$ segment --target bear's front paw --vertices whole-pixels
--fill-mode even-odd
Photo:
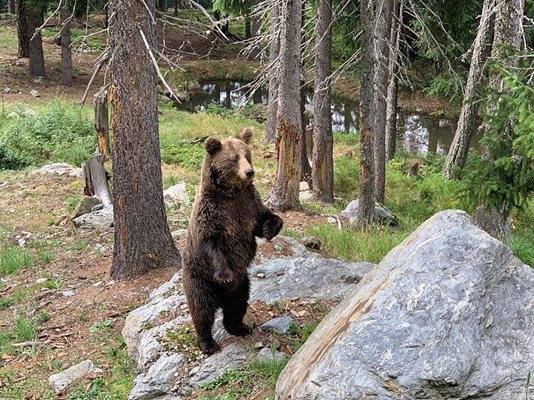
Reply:
[[[253,327],[242,323],[236,326],[231,326],[225,327],[228,333],[229,333],[235,336],[247,336],[253,333]]]
[[[273,217],[264,222],[263,229],[263,235],[267,240],[271,240],[279,233],[283,226],[283,220],[277,215],[273,215]]]
[[[235,279],[235,275],[229,268],[225,268],[223,269],[217,269],[214,274],[214,280],[217,282],[221,284],[227,284],[233,282]]]
[[[203,340],[199,340],[199,346],[202,352],[203,353],[209,356],[220,351],[221,347],[212,339],[207,339]]]

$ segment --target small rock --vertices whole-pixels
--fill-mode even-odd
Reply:
[[[256,274],[256,276],[257,278],[261,279],[265,278],[265,274],[263,273],[260,273]]]
[[[187,82],[187,90],[190,91],[197,91],[201,89],[201,87],[198,81],[194,80]]]
[[[307,191],[300,191],[299,196],[299,200],[303,201],[307,201],[312,199],[313,197],[313,192],[309,190],[305,190]]]
[[[48,380],[50,384],[58,394],[60,392],[65,388],[74,381],[79,379],[89,374],[94,373],[100,373],[103,371],[100,369],[95,367],[91,360],[85,360],[78,364],[71,367],[66,370],[56,374],[50,376]]]
[[[309,191],[310,189],[309,184],[305,181],[301,181],[303,182],[300,182],[299,190],[302,192],[303,191]]]
[[[113,207],[104,207],[103,209],[84,214],[78,217],[73,219],[73,222],[76,227],[83,229],[101,229],[101,230],[109,228],[113,226]]]
[[[72,290],[65,290],[67,291],[63,291],[62,294],[65,297],[69,297],[74,296],[75,292]]]
[[[42,167],[35,171],[31,172],[31,175],[36,174],[47,174],[66,175],[81,178],[82,176],[82,172],[81,168],[76,168],[66,163],[52,163],[54,164],[49,164]]]
[[[21,238],[21,240],[20,238],[17,242],[19,246],[20,247],[24,247],[26,243],[26,240]]]
[[[262,348],[256,356],[256,360],[260,362],[267,362],[280,361],[284,360],[286,357],[285,353],[280,352],[275,349],[266,348]]]
[[[306,236],[308,237],[304,237],[299,241],[308,249],[314,251],[319,251],[321,248],[321,242],[318,238],[311,236]]]
[[[332,217],[327,217],[327,222],[333,224],[337,224],[337,222],[336,218]]]
[[[180,239],[184,237],[187,233],[187,229],[181,228],[176,230],[172,232],[171,231],[171,235],[173,239]]]
[[[187,193],[186,188],[186,184],[183,182],[181,182],[175,185],[174,185],[163,191],[164,199],[167,205],[184,207],[188,207],[190,204],[190,199]]]
[[[33,82],[39,84],[43,82],[43,76],[39,76],[33,80]],[[34,96],[37,97],[39,96]]]
[[[8,94],[10,94],[12,92],[11,88],[7,87],[4,89],[3,88],[3,93]]]
[[[41,284],[46,282],[47,280],[47,278],[41,278],[37,279],[35,283],[37,284]]]
[[[278,317],[271,320],[261,325],[261,330],[268,332],[275,332],[281,334],[286,334],[294,322],[292,318],[287,316],[282,317]]]
[[[40,95],[38,91],[37,90],[34,90],[30,91],[30,93],[32,96],[38,98],[36,97],[40,97]]]
[[[254,344],[254,348],[258,350],[263,348],[264,347],[264,343],[261,341],[259,341]]]
[[[73,212],[71,218],[72,219],[76,218],[82,215],[89,213],[93,211],[94,207],[101,204],[100,199],[95,196],[83,196]]]

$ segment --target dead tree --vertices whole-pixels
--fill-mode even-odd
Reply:
[[[480,90],[485,81],[486,75],[484,67],[491,52],[493,34],[494,14],[495,4],[496,0],[485,0],[483,6],[476,38],[474,42],[467,82],[464,91],[463,102],[457,126],[456,132],[448,152],[444,168],[444,176],[449,179],[453,179],[458,178],[458,170],[464,167],[467,157],[471,139],[476,129],[476,120],[480,103]]]
[[[67,86],[72,86],[73,81],[72,74],[73,71],[72,66],[71,41],[70,24],[71,26],[70,18],[71,20],[70,14],[66,6],[63,6],[60,11],[61,25],[62,25],[60,37],[61,37],[61,81],[62,85]]]
[[[99,154],[103,155],[105,159],[109,158],[110,152],[109,127],[108,107],[107,98],[108,94],[107,87],[102,87],[94,96],[93,106],[94,110],[94,125],[97,132],[98,146]]]
[[[83,164],[83,172],[85,184],[84,187],[84,194],[87,196],[94,196],[98,197],[104,207],[108,207],[112,205],[112,201],[108,185],[108,183],[104,166],[104,155],[96,155],[91,157],[88,161]]]
[[[312,167],[313,191],[315,199],[332,204],[334,200],[333,187],[333,144],[331,104],[330,92],[331,78],[331,23],[332,17],[331,0],[320,0],[318,4],[316,29],[315,34],[315,83],[313,103],[314,107],[313,144]]]
[[[273,210],[280,211],[295,209],[300,209],[299,194],[301,167],[301,147],[302,125],[300,109],[300,82],[301,62],[300,55],[302,0],[290,0],[281,2],[280,8],[281,22],[280,51],[280,82],[278,90],[278,106],[276,130],[276,145],[278,160],[276,177],[267,202]]]

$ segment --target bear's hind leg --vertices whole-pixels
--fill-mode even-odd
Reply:
[[[221,303],[223,310],[223,324],[227,332],[236,336],[245,336],[252,333],[252,328],[242,322],[247,310],[250,286],[248,275],[245,279],[235,291],[225,293],[221,295]]]
[[[212,334],[212,327],[214,323],[215,315],[218,307],[213,290],[208,284],[199,280],[195,280],[192,282],[186,282],[184,279],[184,291],[186,295],[187,301],[194,325],[198,338],[198,343],[202,352],[208,355],[214,354],[220,350],[220,346],[214,340]]]

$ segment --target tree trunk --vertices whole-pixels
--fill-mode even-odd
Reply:
[[[476,38],[475,37],[469,72],[463,98],[463,103],[455,134],[448,153],[444,168],[444,176],[449,179],[459,179],[458,170],[464,167],[467,157],[471,139],[476,129],[476,121],[480,100],[480,90],[485,81],[485,74],[484,69],[486,61],[490,54],[493,34],[493,27],[495,0],[485,0],[483,6]]]
[[[166,1],[167,0],[158,0],[158,10],[165,12],[167,10]]]
[[[309,143],[307,142],[313,138],[308,138],[308,133],[306,121],[305,107],[306,97],[305,87],[305,83],[302,79],[300,82],[300,104],[301,126],[301,172],[300,181],[304,181],[308,183],[311,188],[313,184],[312,179],[312,170],[307,150]]]
[[[392,14],[393,0],[377,0],[377,11],[374,35],[375,39],[374,47],[375,53],[375,63],[373,88],[374,92],[374,141],[375,185],[375,199],[377,202],[384,203],[385,187],[385,170],[386,162],[385,141],[387,88],[389,77],[388,64],[389,66],[389,54]]]
[[[493,44],[491,54],[491,58],[498,61],[505,68],[510,69],[518,63],[516,57],[508,55],[509,48],[520,49],[523,32],[522,21],[524,10],[524,0],[509,0],[498,2],[495,13],[495,23]],[[510,232],[510,217],[511,205],[509,201],[505,201],[499,208],[488,207],[483,204],[478,207],[475,217],[476,222],[491,235],[500,239],[506,238]],[[499,107],[503,92],[505,92],[503,76],[499,73],[495,72],[490,75],[489,85],[491,90],[486,113],[493,115]],[[500,137],[505,146],[512,149],[512,142],[515,136],[513,132],[514,122],[509,120]],[[497,157],[487,146],[484,150],[483,157],[489,162],[493,162]]]
[[[365,227],[371,223],[373,219],[375,211],[374,192],[375,183],[374,172],[374,140],[372,128],[373,124],[372,112],[373,96],[373,72],[374,68],[373,63],[373,23],[374,17],[373,4],[373,0],[361,0],[360,5],[361,33],[360,37],[361,43],[361,74],[360,105],[359,109],[360,113],[360,124],[359,155],[360,159],[359,180],[359,203],[357,219],[360,226]]]
[[[251,20],[250,15],[248,12],[245,16],[245,39],[250,39],[252,35],[251,32]]]
[[[167,223],[163,198],[161,165],[158,128],[158,116],[156,96],[156,72],[142,37],[143,33],[152,49],[156,46],[155,27],[146,7],[155,15],[155,0],[146,0],[142,2],[130,0],[112,0],[110,4],[110,13],[109,42],[111,54],[111,88],[113,144],[113,178],[114,222],[115,230],[113,263],[111,270],[111,277],[116,280],[129,279],[143,275],[151,270],[167,266],[181,266],[181,258],[174,244]]]
[[[278,157],[278,164],[275,182],[267,202],[273,210],[280,211],[295,209],[300,209],[299,194],[299,187],[301,168],[301,145],[302,127],[300,109],[300,80],[301,64],[300,55],[302,0],[288,0],[281,3],[280,12],[282,24],[280,42],[280,83],[278,93],[278,106],[276,132],[276,145]]]
[[[330,78],[331,72],[331,21],[332,17],[331,0],[320,0],[317,9],[317,21],[315,35],[315,74],[314,103],[313,148],[312,165],[313,191],[315,199],[328,203],[333,203],[334,199],[333,188],[333,144],[330,88],[331,82]]]
[[[8,13],[11,14],[15,14],[16,12],[16,7],[15,0],[8,0]]]
[[[25,58],[29,56],[29,35],[27,9],[26,0],[17,0],[17,25],[18,47],[18,57]]]
[[[261,0],[252,0],[252,14],[253,12],[252,18],[251,37],[255,39],[259,39],[261,27],[261,21],[260,17],[256,11],[256,8]],[[258,60],[260,55],[260,46],[259,41],[253,48],[249,56],[249,60]]]
[[[269,81],[268,96],[268,103],[265,140],[266,143],[274,143],[276,138],[276,119],[278,107],[279,69],[278,68],[280,64],[278,58],[280,50],[280,4],[277,0],[273,7],[271,14],[270,27],[271,41],[269,45],[269,64],[268,77]]]
[[[397,133],[397,122],[398,78],[397,76],[399,68],[400,54],[400,38],[402,26],[401,20],[402,16],[402,7],[401,0],[393,0],[394,4],[393,8],[394,12],[391,23],[391,33],[390,38],[391,48],[389,60],[389,79],[387,89],[386,120],[385,132],[386,142],[386,156],[387,160],[392,160],[395,156]]]
[[[109,158],[110,153],[109,132],[109,126],[108,109],[107,98],[108,92],[104,86],[94,95],[93,107],[94,109],[94,125],[97,132],[98,146],[98,150],[99,154],[103,155],[105,159]]]
[[[30,40],[29,43],[29,63],[31,76],[45,76],[44,54],[43,52],[42,37],[40,32],[36,33],[36,29],[40,27],[43,22],[43,9],[39,6],[30,6],[27,8],[28,24],[28,32]]]
[[[73,81],[72,76],[72,58],[70,44],[71,44],[70,27],[70,13],[64,5],[60,11],[61,15],[62,26],[61,35],[61,79],[62,85],[67,86],[72,86]]]

